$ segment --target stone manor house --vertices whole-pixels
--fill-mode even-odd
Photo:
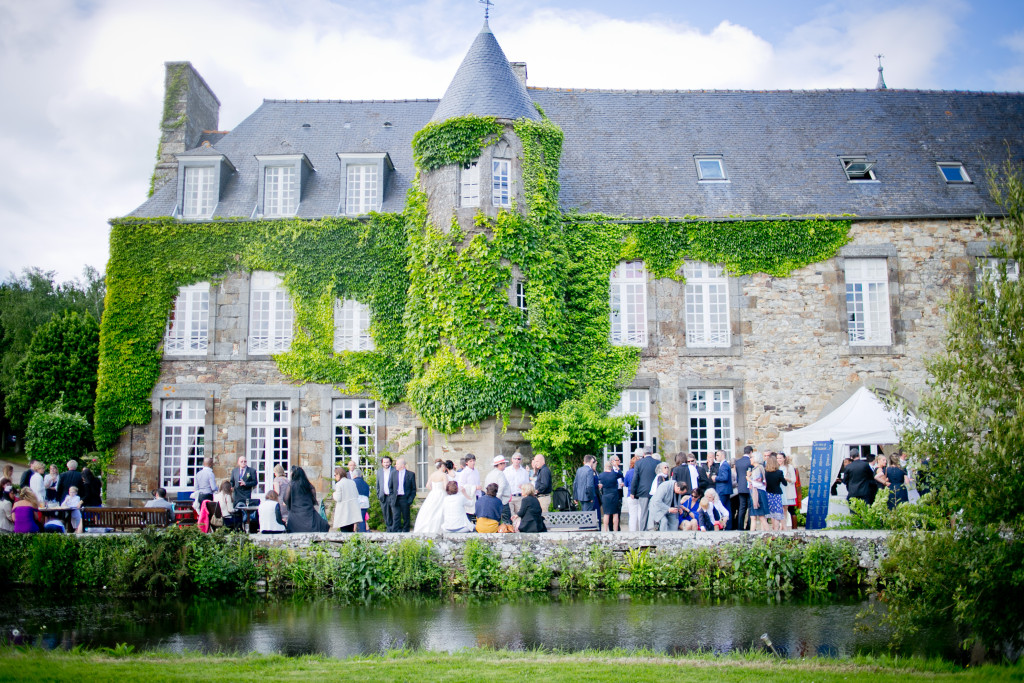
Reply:
[[[415,173],[410,141],[427,123],[470,114],[539,119],[537,104],[564,133],[560,201],[563,211],[597,212],[626,219],[699,216],[728,222],[746,217],[841,216],[851,219],[850,240],[834,258],[797,269],[790,277],[732,276],[716,263],[686,262],[684,283],[651,277],[642,261],[623,262],[609,275],[613,343],[640,347],[641,368],[615,410],[641,416],[619,452],[653,444],[663,453],[781,446],[781,432],[817,421],[862,386],[895,393],[912,404],[927,380],[922,358],[941,349],[944,331],[943,305],[951,288],[971,283],[990,262],[990,243],[975,222],[978,215],[999,215],[985,182],[986,168],[1024,156],[1024,98],[1023,94],[886,89],[880,77],[876,89],[792,91],[620,91],[529,86],[525,63],[509,62],[485,22],[441,100],[351,101],[266,101],[231,131],[219,131],[217,96],[188,62],[167,63],[167,86],[182,72],[166,115],[153,195],[129,215],[203,222],[224,218],[325,217],[401,212]],[[213,456],[219,480],[244,453],[266,483],[275,465],[302,465],[315,483],[336,461],[396,442],[424,482],[435,458],[475,452],[485,475],[495,454],[530,453],[528,416],[515,413],[506,428],[495,418],[451,435],[429,430],[406,403],[384,409],[371,398],[322,384],[298,384],[280,372],[271,355],[289,349],[294,316],[288,294],[275,272],[233,272],[180,290],[163,342],[161,375],[152,393],[152,421],[124,429],[107,495],[114,502],[141,501],[153,487],[189,490],[204,453]],[[470,225],[477,211],[492,216],[521,198],[522,147],[510,126],[473,164],[440,168],[423,177],[432,221]],[[353,299],[336,302],[334,348],[356,352],[373,348],[369,307]],[[509,305],[519,305],[515,282]]]

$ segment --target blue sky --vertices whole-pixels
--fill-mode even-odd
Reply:
[[[0,146],[19,169],[0,189],[0,275],[32,266],[56,270],[62,279],[76,277],[86,263],[104,269],[107,257],[108,219],[129,212],[144,200],[158,140],[164,60],[191,60],[222,101],[220,128],[229,130],[267,98],[395,99],[440,97],[481,24],[482,8],[473,0],[177,0],[0,0],[0,89],[9,105],[0,109]],[[527,61],[531,86],[700,89],[871,88],[876,83],[875,54],[884,53],[885,78],[890,88],[1024,91],[1024,0],[862,0],[858,2],[639,0],[495,0],[490,25],[511,60]]]

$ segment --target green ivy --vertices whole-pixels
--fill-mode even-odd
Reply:
[[[493,116],[465,116],[440,122],[431,122],[415,134],[412,142],[414,163],[418,169],[429,171],[448,165],[460,165],[465,164],[477,158],[490,140],[503,132],[503,125]]]

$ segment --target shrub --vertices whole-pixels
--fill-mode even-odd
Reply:
[[[502,586],[505,591],[513,594],[537,592],[541,592],[549,590],[554,571],[548,564],[538,562],[537,558],[531,552],[524,552],[519,557],[516,563],[509,568]]]
[[[393,590],[400,592],[414,591],[436,593],[443,591],[446,572],[431,541],[422,542],[412,539],[405,539],[389,547],[387,554],[391,579],[393,583]]]
[[[492,591],[501,587],[501,570],[500,559],[495,551],[478,539],[468,539],[464,547],[463,563],[465,570],[466,584],[471,590],[482,591]]]
[[[37,410],[30,419],[26,433],[26,454],[30,458],[42,461],[47,465],[53,464],[63,467],[70,458],[82,458],[89,450],[91,443],[92,429],[85,417],[77,413],[70,413],[65,411],[62,398],[49,408]]]

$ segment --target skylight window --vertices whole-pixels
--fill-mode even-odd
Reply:
[[[723,181],[727,179],[722,158],[718,157],[696,157],[695,160],[697,167],[699,181]]]
[[[845,172],[849,181],[871,181],[876,180],[873,170],[877,162],[867,160],[866,157],[848,157],[840,157]]]
[[[971,181],[964,168],[963,164],[958,162],[942,162],[937,165],[944,179],[947,184],[960,183],[970,183]]]

